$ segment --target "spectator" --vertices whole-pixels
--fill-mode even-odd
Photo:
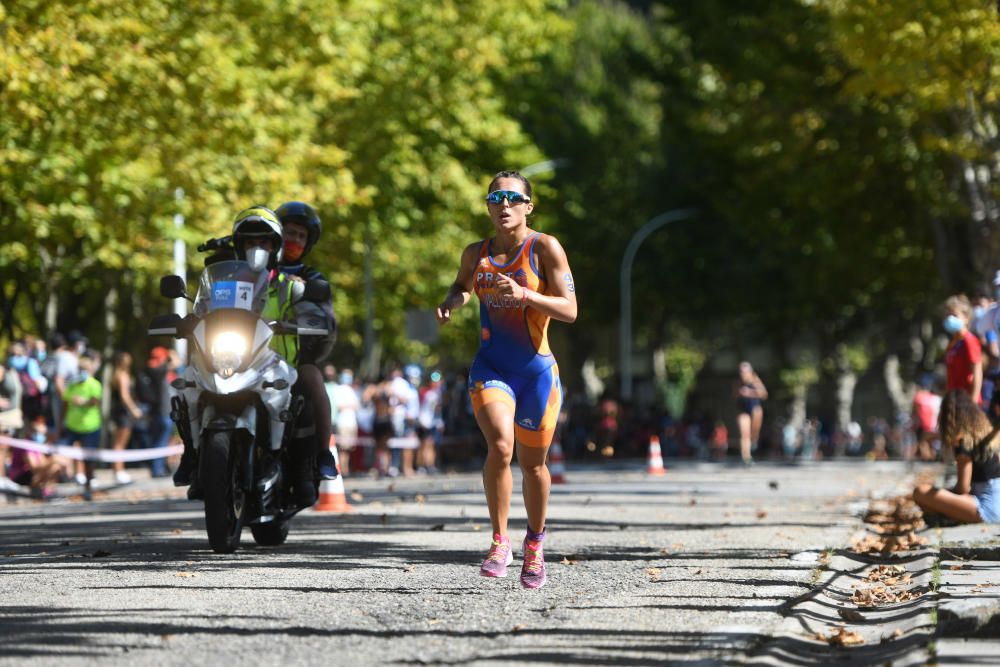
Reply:
[[[8,351],[7,366],[18,376],[21,386],[21,406],[24,422],[33,421],[36,417],[44,415],[46,407],[46,393],[48,382],[42,374],[37,360],[29,356],[25,343],[17,341],[10,345]]]
[[[428,380],[421,388],[419,392],[419,412],[417,434],[420,441],[417,452],[417,461],[418,471],[428,474],[434,474],[438,472],[436,465],[436,448],[442,436],[444,424],[442,419],[441,404],[442,395],[441,386],[441,373],[434,370],[430,375]]]
[[[69,383],[63,396],[66,408],[62,433],[60,443],[66,445],[77,445],[89,450],[97,450],[100,445],[101,428],[102,422],[100,404],[102,392],[102,384],[92,375],[97,363],[92,357],[85,355],[78,360],[79,370],[75,377]],[[84,498],[90,501],[94,468],[93,461],[87,460],[82,463],[82,473],[78,467],[77,479],[84,487]]]
[[[912,410],[913,414],[913,426],[916,432],[917,440],[917,457],[924,461],[932,461],[936,459],[937,431],[938,415],[941,403],[941,397],[932,391],[934,380],[932,375],[925,375],[920,381],[918,390],[914,394]]]
[[[340,457],[341,472],[346,475],[349,467],[350,452],[356,447],[359,429],[358,412],[361,406],[358,392],[354,384],[354,375],[352,370],[345,369],[340,372],[339,381],[335,386],[331,398],[331,404],[336,415],[334,430],[337,436],[337,446],[340,451],[344,452],[348,455]]]
[[[720,420],[715,422],[711,439],[711,458],[716,461],[721,461],[725,459],[728,450],[729,438],[728,430],[724,423]]]
[[[947,371],[946,391],[960,389],[969,393],[977,403],[981,400],[981,389],[983,376],[981,347],[978,337],[970,331],[968,327],[972,313],[970,302],[964,295],[956,295],[948,298],[944,304],[946,316],[943,322],[944,329],[952,337],[945,351],[945,363]]]
[[[30,486],[33,492],[43,498],[52,496],[54,485],[68,476],[71,469],[69,460],[61,457],[20,449],[14,448],[10,467],[9,476],[12,481],[23,486]],[[47,439],[47,427],[43,417],[37,416],[29,428],[27,438],[37,443],[45,443]]]
[[[140,440],[145,448],[161,448],[169,445],[174,428],[170,415],[171,409],[171,398],[169,382],[174,362],[168,349],[157,345],[150,352],[144,368],[136,376],[136,395],[142,415],[140,426]],[[158,458],[150,461],[151,476],[157,478],[169,475],[165,458]]]
[[[0,365],[0,435],[15,435],[23,426],[23,418],[21,408],[21,389],[20,382],[16,373],[7,369],[5,365]],[[0,476],[3,476],[7,457],[7,445],[0,445]]]
[[[60,436],[64,424],[66,408],[64,396],[70,381],[76,377],[79,371],[78,355],[76,351],[79,340],[74,337],[74,343],[58,333],[53,340],[55,349],[54,356],[56,360],[55,383],[55,391],[52,396],[53,402],[53,412],[54,420],[51,425],[50,435]]]
[[[619,431],[619,404],[610,393],[605,393],[598,406],[599,416],[595,436],[595,443],[602,456],[609,458],[614,456],[616,443]]]
[[[361,402],[372,405],[373,414],[372,435],[374,439],[374,468],[378,474],[383,475],[395,476],[399,470],[390,470],[389,440],[393,434],[393,410],[398,402],[393,393],[390,380],[383,375],[378,378],[376,382],[367,386]]]
[[[144,416],[134,398],[132,371],[132,356],[127,352],[120,351],[112,357],[112,373],[110,381],[111,401],[110,413],[114,429],[112,444],[112,451],[124,451],[129,443],[135,423]],[[126,472],[124,461],[114,461],[112,465],[116,481],[121,484],[131,483],[131,476]]]
[[[925,511],[935,512],[957,521],[968,523],[988,522],[995,523],[1000,522],[1000,431],[993,426],[966,389],[950,390],[942,401],[939,424],[943,447],[955,449],[956,483],[951,489],[938,489],[929,484],[918,485],[913,491],[913,499]]]

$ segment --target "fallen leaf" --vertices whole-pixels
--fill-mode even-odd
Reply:
[[[396,484],[394,483],[390,483],[387,487],[387,491],[390,493],[394,492],[396,488]]]
[[[163,641],[168,641],[172,639],[174,635],[168,634],[164,634],[160,636]]]
[[[480,524],[473,524],[471,528],[475,531],[481,531],[482,527]]]
[[[441,621],[438,619],[429,619],[428,622],[428,624],[433,625],[439,624]]]
[[[697,575],[699,575],[703,573],[703,569],[699,568],[699,569],[693,572],[692,574]]]
[[[777,490],[779,487],[778,481],[769,481],[768,485],[770,489]]]
[[[689,504],[690,506],[694,506],[697,504],[697,500],[693,498],[691,500],[690,498]]]
[[[645,571],[649,577],[651,581],[659,581],[660,579],[661,569],[653,567],[645,568]]]
[[[830,645],[845,646],[860,645],[866,642],[859,633],[854,631],[848,631],[843,627],[838,627],[834,628],[834,633],[825,639]]]
[[[415,570],[415,566],[413,565],[408,565],[403,567],[403,572],[410,573],[414,572]]]
[[[351,491],[351,499],[355,502],[360,502],[362,501],[364,497],[361,493],[357,491],[353,491],[352,493]]]
[[[93,553],[92,557],[96,558],[103,557],[111,556],[111,552],[99,549]]]
[[[865,620],[864,616],[855,610],[851,609],[844,609],[838,609],[838,615],[846,621],[853,622],[860,622]]]
[[[524,630],[528,628],[528,624],[517,624],[515,625],[514,625],[511,631],[516,633]]]
[[[571,559],[567,557],[564,557],[560,563],[560,564],[565,565],[574,565],[578,564],[578,560]]]
[[[179,572],[175,574],[175,576],[185,578],[191,578],[196,577],[199,575],[197,573],[193,572]]]
[[[756,512],[756,516],[758,519],[762,519],[767,517],[768,516],[768,512],[767,511],[762,509],[758,509]]]
[[[172,534],[179,535],[183,533],[183,530],[180,528],[175,528],[172,530]]]
[[[418,495],[413,496],[413,501],[419,505],[422,505],[427,502],[427,496],[421,493],[416,494]]]
[[[949,569],[953,571],[963,570],[963,566],[959,564],[953,564],[955,565],[951,565]]]

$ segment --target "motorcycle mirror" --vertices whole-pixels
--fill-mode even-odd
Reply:
[[[331,298],[331,291],[329,283],[324,280],[311,280],[306,282],[303,296],[304,300],[315,302],[328,302]]]
[[[187,298],[186,287],[184,279],[177,275],[161,276],[160,283],[160,292],[161,296],[172,299],[181,298]]]
[[[264,271],[267,267],[269,258],[269,253],[265,248],[255,247],[247,250],[246,255],[247,261],[251,269],[256,272]]]

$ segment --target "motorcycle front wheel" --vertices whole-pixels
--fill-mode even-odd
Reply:
[[[217,553],[227,554],[235,551],[240,543],[245,505],[245,495],[241,485],[241,459],[229,432],[215,432],[207,439],[200,454],[200,480],[204,493],[206,528],[211,548]]]
[[[289,521],[275,521],[268,523],[250,526],[253,537],[256,543],[261,546],[277,546],[282,544],[286,541],[289,530]]]

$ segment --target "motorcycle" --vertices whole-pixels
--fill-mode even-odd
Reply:
[[[290,392],[297,379],[297,371],[268,346],[274,335],[328,335],[325,329],[302,327],[292,322],[268,321],[262,318],[268,290],[267,253],[259,249],[250,249],[246,261],[235,259],[227,239],[213,239],[198,249],[221,251],[206,261],[194,300],[188,296],[184,280],[179,276],[164,276],[160,282],[160,294],[169,299],[185,298],[193,302],[193,313],[182,318],[176,313],[154,316],[147,333],[188,339],[189,361],[181,376],[174,380],[170,415],[186,448],[197,453],[198,465],[193,475],[191,497],[204,499],[206,529],[211,548],[218,553],[232,553],[239,547],[243,525],[249,525],[256,544],[275,547],[287,540],[290,519],[304,508],[293,503],[286,477],[288,444],[304,401]],[[293,300],[329,298],[329,286],[310,283],[294,285]]]

